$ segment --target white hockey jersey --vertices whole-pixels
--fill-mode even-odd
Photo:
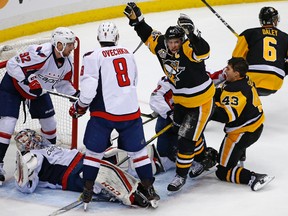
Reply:
[[[136,89],[138,76],[137,67],[132,53],[122,46],[113,46],[109,47],[96,48],[95,50],[84,55],[82,68],[81,71],[80,84],[81,88],[80,101],[85,104],[90,104],[90,115],[100,117],[114,121],[119,121],[132,120],[140,117],[140,113]]]
[[[160,115],[161,117],[166,119],[167,117],[167,112],[173,110],[173,103],[171,85],[168,81],[168,78],[165,76],[158,81],[157,87],[151,94],[149,103],[151,110],[152,110]]]
[[[70,150],[53,145],[50,146],[43,149],[31,150],[30,152],[35,155],[36,155],[38,163],[34,171],[33,175],[33,179],[24,186],[20,187],[16,182],[15,184],[18,190],[24,193],[33,193],[37,186],[39,187],[56,189],[57,188],[62,189],[66,189],[68,178],[70,173],[73,169],[84,156],[84,155],[75,149]]]
[[[55,88],[58,92],[63,93],[69,95],[73,95],[76,91],[72,85],[71,81],[73,74],[73,65],[71,57],[67,57],[63,58],[61,64],[57,62],[57,61],[54,55],[53,48],[51,43],[47,43],[40,45],[32,45],[28,47],[26,51],[12,58],[8,61],[6,66],[7,72],[13,79],[14,84],[17,89],[23,97],[30,99],[36,98],[36,95],[30,93],[28,85],[24,84],[24,80],[31,74],[35,74],[37,78],[43,89],[50,90]]]

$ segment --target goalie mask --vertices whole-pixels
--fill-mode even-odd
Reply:
[[[41,149],[50,144],[48,140],[39,134],[35,131],[30,129],[25,129],[16,134],[15,139],[17,147],[21,152],[25,151],[29,151],[35,149]]]
[[[280,21],[280,19],[278,13],[278,12],[275,8],[271,7],[263,7],[260,11],[259,16],[259,20],[261,25],[272,25],[276,27],[278,22]]]
[[[97,41],[98,39],[99,43],[106,42],[111,42],[115,44],[113,45],[117,45],[118,44],[119,36],[118,30],[115,24],[111,22],[105,22],[101,24],[100,23],[98,30]]]
[[[67,43],[75,43],[76,37],[73,31],[68,28],[64,27],[58,27],[52,32],[51,39],[52,44],[61,55],[63,58],[63,54],[62,54],[65,49]],[[62,50],[58,50],[57,45],[59,41],[63,46]],[[75,49],[77,46],[78,45],[75,45]]]

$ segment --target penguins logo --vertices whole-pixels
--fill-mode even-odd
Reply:
[[[184,71],[185,69],[185,67],[179,67],[179,61],[175,60],[168,60],[164,61],[164,63],[165,73],[170,80],[171,81],[172,81],[175,85],[177,81],[179,81],[178,75]]]

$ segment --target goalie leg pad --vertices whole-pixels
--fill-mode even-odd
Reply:
[[[134,202],[134,196],[133,194],[136,190],[138,186],[139,182],[139,180],[134,177],[118,167],[108,162],[104,161],[101,163],[99,171],[96,180],[97,183],[108,192],[126,205],[132,205]]]

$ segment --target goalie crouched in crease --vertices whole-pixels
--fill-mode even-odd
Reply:
[[[18,190],[24,193],[33,193],[37,187],[46,188],[67,190],[79,192],[83,192],[84,182],[82,175],[84,154],[75,149],[66,149],[52,144],[45,138],[33,130],[25,129],[18,133],[15,137],[16,144],[18,149],[16,155],[16,169],[14,174],[16,186]],[[137,190],[140,181],[120,168],[108,162],[103,160],[93,189],[94,195],[105,196],[106,198],[113,197],[117,199],[125,205],[137,205],[143,207],[147,207],[149,204],[141,192]],[[110,158],[111,152],[103,158]]]

